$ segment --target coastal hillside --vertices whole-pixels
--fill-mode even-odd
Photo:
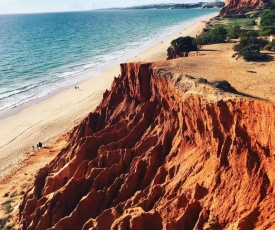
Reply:
[[[183,9],[202,8],[220,8],[224,7],[225,3],[224,2],[216,1],[214,2],[200,2],[196,3],[178,4],[173,3],[167,4],[155,4],[147,5],[135,6],[127,8],[128,9],[142,9],[140,10],[149,9]]]
[[[270,1],[258,0],[226,0],[225,3],[225,5],[220,12],[220,15],[239,14],[241,13],[241,14],[246,12],[250,10],[253,10],[264,7],[265,3]]]
[[[68,146],[62,149],[55,159],[37,173],[33,186],[28,190],[20,207],[20,221],[23,229],[84,229],[165,229],[169,230],[178,229],[271,229],[275,224],[275,196],[274,192],[275,170],[275,105],[268,101],[245,97],[230,86],[229,82],[211,83],[204,79],[185,75],[176,75],[166,69],[161,63],[135,63],[121,64],[121,75],[114,79],[111,90],[104,93],[102,101],[96,110],[75,127],[70,137]],[[173,63],[173,60],[165,63]]]

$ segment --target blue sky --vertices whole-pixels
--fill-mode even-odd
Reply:
[[[152,4],[163,3],[183,3],[198,2],[201,0],[138,0],[140,1],[134,0],[123,0],[119,1],[115,0],[0,0],[0,14],[19,13],[47,12],[68,11],[75,11],[97,9],[101,8],[120,7],[124,7],[136,5]]]

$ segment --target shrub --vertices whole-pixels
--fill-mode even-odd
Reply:
[[[267,41],[253,37],[242,37],[240,43],[235,45],[233,48],[236,51],[238,51],[238,54],[248,61],[260,61],[264,59],[265,55],[261,54],[260,51],[263,48],[267,45]]]
[[[255,37],[242,37],[239,44],[236,45],[232,48],[236,51],[239,51],[243,49],[245,47],[249,45],[254,45],[259,50],[266,46],[268,42],[265,40],[259,39]]]
[[[219,26],[215,26],[212,30],[211,32],[212,36],[212,40],[216,43],[220,43],[225,41],[227,35],[227,31],[224,26],[218,25]]]
[[[247,37],[258,37],[259,36],[259,32],[257,31],[251,30],[253,31],[242,30],[244,31],[241,31],[239,36],[240,38]]]
[[[261,29],[260,33],[258,33],[262,36],[267,36],[271,34],[275,34],[275,24],[274,22],[274,26],[263,26]]]
[[[187,53],[187,55],[190,51],[194,51],[197,50],[197,46],[195,44],[195,39],[189,36],[185,36],[187,37],[180,37],[176,39],[171,42],[171,45],[172,46],[168,47],[167,52],[168,59],[174,58],[174,57],[178,56],[182,56],[183,53]]]
[[[241,27],[240,25],[235,23],[236,24],[229,24],[227,28],[227,33],[228,37],[234,39],[239,37],[241,31]]]
[[[206,32],[205,32],[202,34],[196,37],[196,44],[203,45],[207,44],[211,44],[211,39],[212,41],[211,37],[211,33],[212,32],[208,31]]]
[[[239,50],[239,54],[247,61],[259,61],[264,60],[265,56],[264,54],[261,54],[255,45],[249,45],[245,47],[240,51]]]
[[[202,45],[209,44],[221,43],[225,42],[227,35],[227,31],[225,27],[220,25],[216,26],[213,29],[203,33],[203,34],[198,36],[196,39],[196,44]]]
[[[266,1],[265,4],[265,8],[271,9],[272,10],[273,9],[274,11],[275,7],[275,0],[268,0],[270,1]]]
[[[261,21],[260,25],[263,26],[273,26],[275,22],[275,12],[273,11],[264,11],[261,15]]]

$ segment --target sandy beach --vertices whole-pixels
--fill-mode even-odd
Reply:
[[[43,101],[33,105],[14,115],[0,120],[1,133],[0,134],[0,178],[2,177],[17,166],[20,166],[20,162],[33,152],[32,145],[36,148],[36,144],[40,141],[46,146],[50,145],[55,141],[58,136],[67,132],[80,122],[88,113],[94,110],[101,100],[103,92],[111,86],[114,76],[118,76],[120,69],[118,64],[96,77],[91,78],[78,84],[79,90],[72,87],[61,92]],[[205,24],[202,20],[198,21],[180,32],[157,44],[140,54],[129,60],[125,60],[125,62],[141,62],[164,60],[166,59],[166,51],[172,40],[180,36],[194,36],[203,28]]]

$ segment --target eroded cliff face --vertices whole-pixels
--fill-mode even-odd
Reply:
[[[265,1],[263,0],[226,0],[225,3],[225,5],[220,12],[220,16],[221,15],[235,14],[244,13],[252,9],[255,9],[264,7]]]
[[[271,229],[275,224],[275,195],[274,191],[275,165],[274,157],[275,151],[275,106],[267,102],[245,98],[234,98],[225,101],[207,102],[203,96],[183,93],[186,87],[181,78],[176,79],[170,74],[165,75],[159,71],[155,71],[151,64],[121,64],[121,78],[114,79],[111,91],[106,91],[101,104],[72,132],[70,144],[62,150],[56,159],[38,172],[33,187],[28,191],[20,208],[20,220],[24,229],[49,229],[53,230],[68,229],[122,229],[165,229],[169,230],[180,229]]]

